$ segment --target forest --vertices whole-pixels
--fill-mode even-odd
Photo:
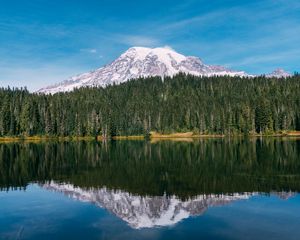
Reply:
[[[83,189],[97,189],[105,187],[109,189],[119,189],[135,194],[149,196],[175,195],[185,199],[202,194],[215,194],[243,192],[300,192],[300,163],[299,159],[300,149],[299,141],[286,141],[279,138],[267,138],[263,139],[257,138],[212,138],[210,139],[201,139],[190,142],[180,141],[176,142],[168,141],[160,141],[154,144],[148,141],[68,141],[64,142],[48,141],[36,143],[29,142],[0,144],[0,191],[19,188],[24,189],[32,182],[43,184],[52,181],[72,184]]]
[[[250,78],[232,77],[227,76],[201,77],[179,74],[173,77],[152,77],[135,79],[119,85],[114,85],[103,88],[94,87],[77,89],[71,92],[59,93],[51,95],[31,93],[25,88],[0,88],[0,136],[101,136],[105,137],[142,135],[147,136],[152,131],[163,133],[185,132],[190,131],[196,134],[213,134],[234,135],[269,134],[292,130],[300,130],[300,78],[299,74],[286,78],[267,78],[263,76]]]

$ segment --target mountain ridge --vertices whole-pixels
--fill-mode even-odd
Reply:
[[[136,195],[120,190],[112,190],[105,188],[84,190],[71,184],[59,184],[53,181],[39,186],[48,190],[62,193],[70,198],[83,202],[91,203],[110,212],[127,223],[131,227],[135,229],[169,226],[173,225],[192,216],[198,216],[204,214],[209,207],[226,205],[239,200],[246,200],[258,193],[246,193],[224,194],[216,195],[218,194],[201,195],[188,199],[182,200],[175,196],[142,196]]]
[[[206,65],[199,57],[191,56],[185,56],[168,47],[149,48],[143,47],[132,47],[120,55],[119,57],[109,64],[89,72],[76,75],[67,79],[64,81],[41,89],[36,92],[40,93],[53,94],[59,92],[68,92],[81,87],[105,87],[110,85],[123,83],[131,79],[135,79],[141,77],[145,77],[158,76],[162,78],[169,76],[171,77],[179,73],[184,73],[199,76],[230,76],[251,77],[255,76],[242,71],[236,71],[217,65]],[[287,77],[291,75],[280,68],[265,76],[269,77]]]
[[[83,202],[91,203],[110,212],[127,223],[131,227],[135,229],[171,226],[181,221],[190,217],[203,215],[208,209],[212,207],[228,205],[236,201],[247,200],[262,193],[258,192],[249,192],[225,194],[206,194],[198,195],[188,199],[182,200],[174,195],[172,196],[140,196],[121,190],[113,190],[105,187],[96,189],[97,188],[85,189],[69,184],[52,181],[48,183],[39,185],[44,189],[62,193],[70,198]],[[295,195],[293,192],[272,192],[270,193],[278,197],[283,200],[286,200]]]

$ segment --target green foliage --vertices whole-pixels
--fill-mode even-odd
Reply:
[[[52,95],[42,95],[29,93],[26,89],[0,89],[0,135],[20,135],[93,136],[100,135],[107,136],[130,135],[149,135],[150,130],[166,133],[175,132],[192,131],[198,134],[232,134],[267,133],[300,129],[300,76],[296,74],[292,77],[282,79],[259,77],[251,78],[229,77],[199,77],[182,74],[178,74],[172,78],[166,77],[163,81],[158,77],[142,78],[106,88],[81,88],[68,93],[59,93]]]
[[[232,140],[228,139],[209,139],[190,142],[179,142],[163,141],[152,144],[148,141],[56,142],[0,144],[0,190],[18,187],[25,187],[30,183],[35,182],[42,183],[50,181],[69,183],[86,189],[106,187],[112,189],[118,189],[142,195],[176,195],[186,199],[200,194],[248,192],[263,192],[300,191],[300,165],[299,156],[300,152],[299,141],[295,140],[288,141],[278,138],[254,139],[236,138]]]
[[[272,114],[270,108],[271,106],[269,102],[264,99],[261,99],[257,106],[255,110],[255,119],[256,131],[260,133],[272,128],[271,121],[272,123]]]

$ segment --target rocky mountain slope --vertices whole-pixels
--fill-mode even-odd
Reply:
[[[272,78],[272,77],[279,78],[283,77],[285,78],[290,76],[292,75],[284,70],[284,69],[279,68],[277,69],[276,69],[272,72],[268,74],[264,75],[267,77]]]
[[[61,184],[51,181],[50,183],[41,185],[44,188],[48,190],[62,193],[71,198],[84,202],[89,202],[99,207],[104,208],[127,223],[133,228],[137,229],[142,228],[149,228],[163,226],[170,226],[192,216],[197,216],[201,215],[210,207],[226,205],[239,200],[245,200],[260,193],[256,192],[248,193],[220,194],[207,194],[199,195],[189,199],[182,200],[175,196],[141,196],[133,194],[120,190],[113,190],[105,188],[101,188],[97,189],[93,188],[89,189],[83,189],[70,184]],[[271,192],[271,194],[285,200],[295,195],[295,192]]]
[[[138,77],[161,76],[161,77],[168,76],[173,76],[181,72],[198,76],[226,75],[233,76],[248,76],[244,71],[235,71],[227,69],[221,66],[212,66],[204,64],[198,57],[186,56],[180,54],[169,48],[154,48],[134,47],[129,49],[113,62],[105,66],[90,72],[82,74],[69,78],[61,83],[40,89],[38,92],[43,93],[51,93],[71,91],[75,88],[90,86],[99,86],[104,87],[113,84],[119,84]]]
[[[228,204],[234,201],[247,199],[255,193],[250,193],[226,195],[217,195],[213,194],[207,195],[200,195],[184,201],[174,196],[169,197],[165,196],[141,196],[135,195],[119,190],[110,190],[106,188],[85,190],[69,184],[58,184],[52,181],[51,183],[42,185],[43,188],[54,191],[60,192],[71,198],[85,202],[89,202],[106,209],[129,224],[133,228],[150,228],[160,226],[168,226],[176,223],[191,216],[201,215],[210,207]]]
[[[173,76],[181,72],[198,76],[214,76],[212,75],[222,76],[226,75],[233,76],[249,77],[254,76],[248,74],[243,71],[234,71],[221,66],[205,65],[200,58],[191,56],[185,56],[167,47],[161,48],[132,47],[111,63],[93,71],[72,77],[60,83],[40,89],[39,93],[53,94],[59,92],[66,92],[71,91],[76,88],[97,86],[102,87],[109,85],[122,83],[131,79],[135,79],[141,77],[158,76],[162,77],[169,76]],[[269,77],[286,77],[290,75],[281,69],[277,69],[272,73],[265,75]]]

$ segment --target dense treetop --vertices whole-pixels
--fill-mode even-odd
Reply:
[[[100,135],[107,136],[148,134],[151,130],[165,133],[191,131],[197,134],[207,134],[211,133],[224,134],[237,134],[266,133],[278,132],[284,130],[300,130],[300,79],[299,75],[283,79],[259,77],[251,78],[229,77],[199,77],[188,75],[180,74],[172,78],[166,77],[163,81],[160,77],[141,78],[118,85],[111,86],[104,88],[81,88],[72,92],[49,95],[30,93],[25,89],[16,89],[4,88],[0,89],[0,136],[38,135],[71,136],[93,136]]]

